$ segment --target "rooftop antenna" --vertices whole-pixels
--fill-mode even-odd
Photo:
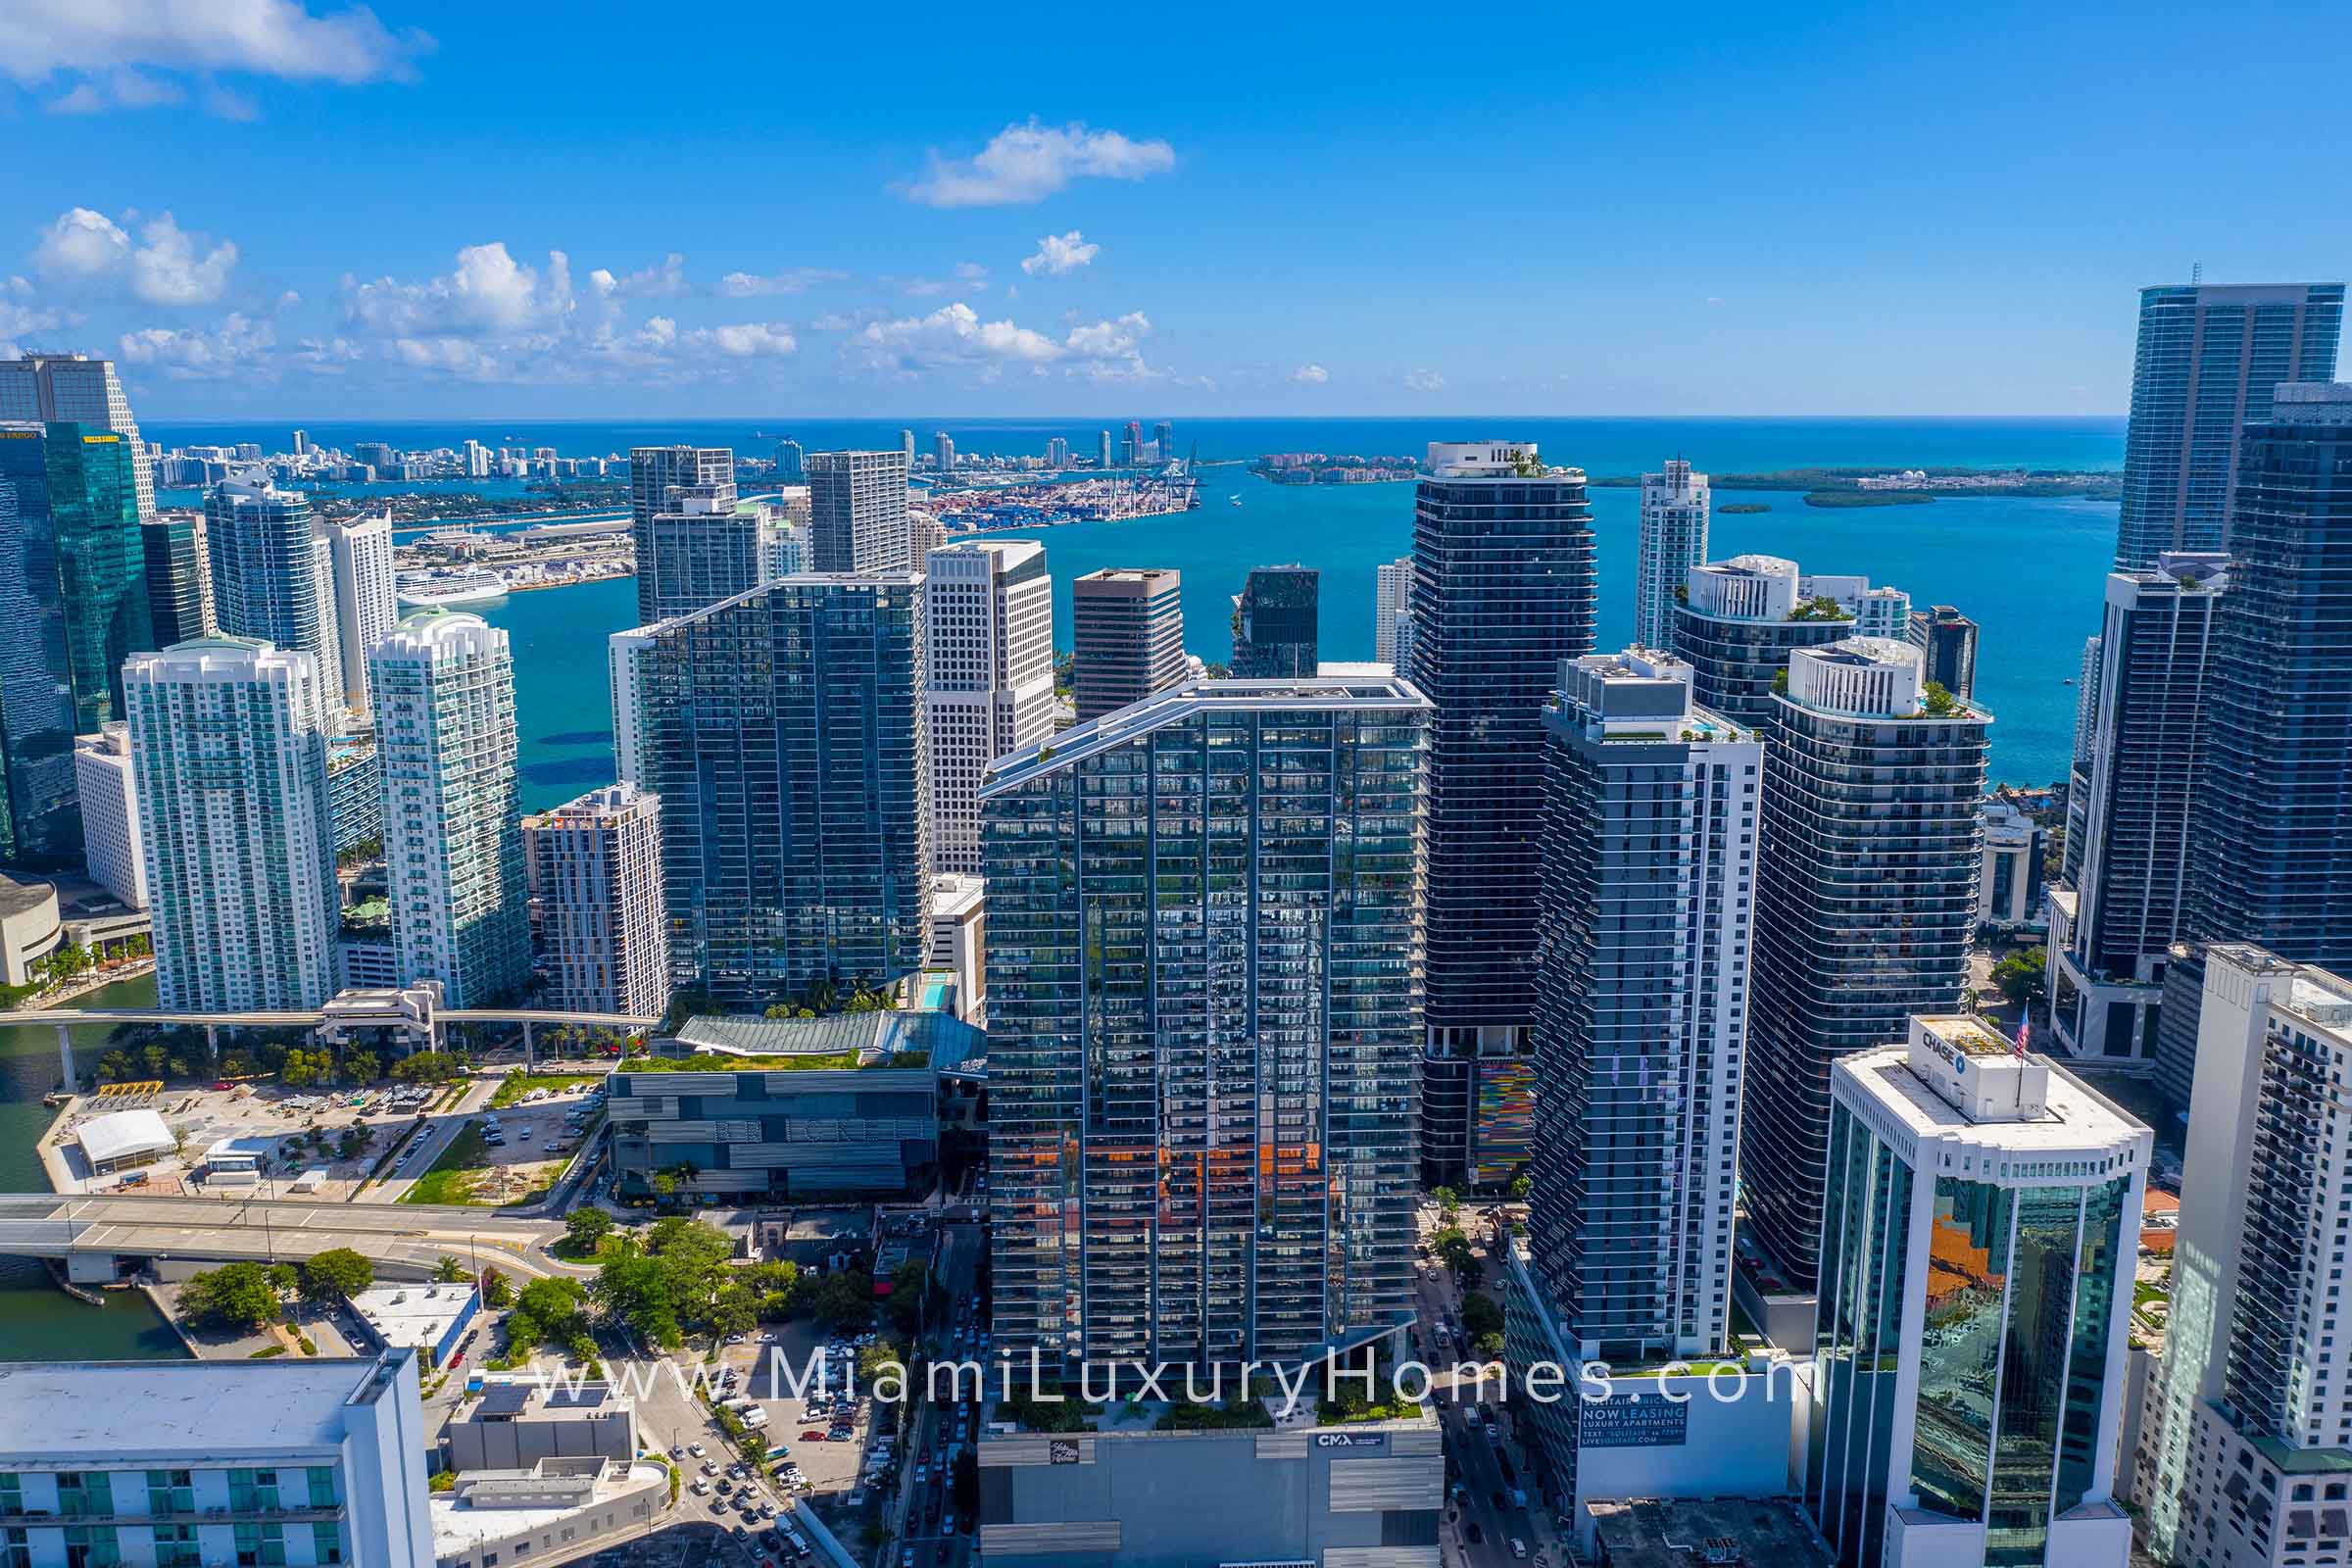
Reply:
[[[2192,285],[2200,284],[2201,280],[2202,266],[2201,262],[2192,263],[2191,281]]]

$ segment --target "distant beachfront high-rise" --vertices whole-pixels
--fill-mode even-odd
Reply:
[[[1074,702],[1079,722],[1178,686],[1186,675],[1180,572],[1163,568],[1105,568],[1076,578],[1072,585]]]
[[[384,796],[383,837],[398,965],[403,983],[438,979],[448,1006],[490,1006],[516,995],[528,980],[531,962],[525,867],[516,817],[516,732],[512,660],[507,632],[469,614],[428,610],[410,614],[368,651],[368,672]]]
[[[78,722],[57,536],[50,514],[45,427],[38,424],[0,424],[0,617],[11,630],[0,651],[0,775],[4,775],[5,810],[0,810],[0,861],[12,866],[65,868],[82,853],[82,830],[76,810],[73,751]]]
[[[949,432],[942,430],[934,434],[934,456],[935,466],[942,474],[952,473],[956,466],[956,446]]]
[[[2176,285],[2142,288],[2116,557],[2119,569],[2150,569],[2164,551],[2229,551],[2232,543],[2231,510],[2237,486],[2241,427],[2268,420],[2275,386],[2284,381],[2328,381],[2334,373],[2346,287],[2340,282],[2263,285]]]
[[[0,421],[65,422],[120,435],[127,446],[139,522],[154,515],[156,508],[150,459],[113,362],[77,354],[29,354],[0,362]]]
[[[780,579],[705,611],[653,626],[651,787],[662,797],[665,894],[670,912],[673,977],[732,1006],[760,1008],[808,994],[811,986],[890,985],[922,965],[929,937],[928,808],[924,757],[922,576],[895,571],[875,575],[809,574]]]
[[[659,618],[659,582],[648,566],[653,558],[652,518],[670,508],[671,495],[676,489],[732,484],[734,459],[732,449],[677,446],[632,448],[630,457],[631,527],[635,558],[639,623],[649,623]]]
[[[774,448],[773,461],[775,477],[781,482],[796,483],[802,480],[805,474],[805,451],[799,442],[788,438],[779,441]]]
[[[111,722],[98,734],[75,738],[74,758],[87,869],[91,877],[127,907],[143,909],[148,902],[145,862],[141,847],[136,792],[127,727],[124,722]]]
[[[1101,430],[1098,439],[1098,466],[1107,470],[1113,466],[1112,439],[1109,430]]]
[[[222,635],[263,640],[281,650],[309,652],[317,662],[330,713],[347,706],[331,546],[303,492],[278,490],[261,470],[249,470],[213,488],[206,503],[206,535],[211,560],[217,623]]]
[[[1047,444],[1046,461],[1049,467],[1056,469],[1066,468],[1069,465],[1070,457],[1070,447],[1067,438],[1056,436],[1049,439]]]
[[[2209,852],[2194,837],[2195,803],[2203,771],[2203,734],[2215,639],[2230,584],[2228,557],[2219,553],[2167,553],[2152,569],[2110,572],[2096,657],[2084,664],[2082,735],[2069,788],[2070,840],[2061,882],[2049,890],[2049,975],[2054,1028],[2069,1053],[2077,1057],[2144,1061],[2152,1055],[2163,970],[2172,945],[2187,936],[2191,867]]]
[[[651,774],[650,747],[653,741],[652,679],[649,662],[655,642],[653,625],[612,632],[608,639],[608,672],[617,781],[646,788]]]
[[[816,573],[871,573],[909,570],[907,495],[908,454],[884,451],[837,451],[809,455],[809,566]]]
[[[1319,658],[1319,570],[1299,564],[1253,568],[1247,576],[1243,591],[1234,600],[1233,643],[1229,674],[1236,679],[1264,679],[1315,675]]]
[[[1901,1039],[1912,1014],[1950,1011],[1965,998],[1983,855],[1978,808],[1984,787],[1989,715],[1953,697],[1928,701],[1919,652],[1904,641],[1858,638],[1789,653],[1787,691],[1771,697],[1758,839],[1749,1057],[1740,1166],[1749,1225],[1799,1287],[1811,1286],[1819,1253],[1831,1065],[1838,1057]]]
[[[1031,541],[984,540],[932,551],[927,557],[924,595],[925,708],[933,871],[976,874],[980,869],[978,792],[991,760],[1052,736],[1054,716],[1053,651],[1053,586],[1043,546]]]
[[[549,1004],[561,1009],[655,1017],[666,1011],[671,994],[658,798],[625,783],[591,792],[552,810],[523,818],[521,828],[534,905],[539,912],[540,948],[547,957],[551,982]]]
[[[988,914],[994,1321],[997,1350],[1019,1357],[1034,1347],[1049,1369],[1129,1359],[1231,1368],[1246,1360],[1292,1363],[1386,1339],[1413,1318],[1414,1157],[1421,887],[1418,822],[1427,701],[1400,681],[1196,681],[1001,760],[980,800]]]
[[[333,569],[338,632],[347,704],[355,711],[368,711],[367,650],[391,631],[399,618],[394,567],[394,547],[390,515],[384,515],[326,525]]]
[[[1737,1149],[1743,1065],[1761,743],[1756,732],[1693,705],[1690,666],[1650,649],[1571,662],[1556,707],[1546,706],[1539,941],[1535,968],[1535,1127],[1528,1237],[1533,1266],[1561,1338],[1584,1358],[1635,1362],[1655,1354],[1719,1355],[1726,1344]]]
[[[128,729],[161,1006],[188,1010],[306,1009],[320,1006],[336,988],[338,905],[327,770],[329,705],[314,655],[244,638],[214,637],[131,657],[124,671]]]
[[[1556,688],[1562,662],[1594,651],[1596,574],[1594,536],[1583,470],[1546,466],[1532,443],[1431,443],[1415,502],[1412,683],[1432,700],[1428,799],[1429,885],[1426,1025],[1432,1054],[1456,1058],[1524,1055],[1534,1019],[1533,960],[1544,812],[1542,793],[1528,787],[1528,767],[1545,747],[1543,708]]]
[[[170,647],[178,642],[213,634],[217,629],[213,602],[210,556],[204,515],[199,511],[164,511],[142,525],[142,541],[146,564],[153,639],[158,647]]]
[[[2285,959],[2352,970],[2352,596],[2344,588],[2352,579],[2352,382],[2280,385],[2270,415],[2245,427],[2231,527],[2230,586],[2221,606],[2205,707],[2204,780],[2198,792],[2196,934],[2203,941],[2255,941]]]
[[[1409,672],[1399,658],[1399,617],[1410,616],[1414,564],[1410,555],[1379,565],[1376,572],[1376,596],[1374,617],[1376,662],[1387,663],[1401,677],[1409,678]]]
[[[1711,503],[1708,474],[1694,472],[1688,461],[1678,458],[1667,461],[1662,471],[1642,475],[1635,614],[1635,641],[1638,646],[1670,652],[1673,645],[1674,608],[1691,569],[1706,562]]]
[[[1175,460],[1174,441],[1171,422],[1163,420],[1155,423],[1153,429],[1153,443],[1158,461],[1165,463]]]
[[[1803,1496],[1808,1510],[1844,1568],[1985,1568],[1989,1565],[2124,1568],[2133,1557],[2133,1519],[2117,1500],[2118,1450],[2135,1387],[2129,1369],[2141,1201],[2153,1145],[2152,1131],[2047,1058],[2017,1053],[2001,1033],[1974,1015],[1950,1013],[1908,1017],[1892,1043],[1836,1060],[1825,1089],[1826,1223]],[[2175,1333],[2183,1301],[2175,1284]]]

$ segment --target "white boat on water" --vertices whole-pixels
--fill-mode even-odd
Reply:
[[[407,609],[457,609],[502,601],[507,595],[506,583],[497,571],[485,568],[425,571],[404,573],[395,581],[398,604]]]

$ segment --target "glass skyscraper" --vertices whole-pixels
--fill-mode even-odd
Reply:
[[[53,423],[47,427],[46,454],[49,516],[55,544],[77,733],[94,733],[123,713],[122,666],[125,657],[154,647],[133,442],[121,434],[76,423]]]
[[[1981,869],[1982,828],[1976,811],[1984,788],[1989,715],[1956,699],[1926,705],[1919,650],[1893,640],[1857,638],[1789,655],[1788,687],[1766,731],[1749,1022],[1750,1044],[1739,1165],[1750,1228],[1799,1286],[1812,1282],[1817,1261],[1832,1064],[1838,1056],[1900,1039],[1912,1014],[1952,1009],[1965,994]]]
[[[2352,969],[2352,383],[2306,383],[2278,388],[2271,416],[2245,428],[2233,525],[2230,587],[2222,602],[2207,697],[2203,781],[2198,804],[2196,935],[2201,941],[2251,941],[2291,961]]]
[[[1133,1359],[1229,1368],[1244,1360],[1295,1363],[1390,1334],[1412,1317],[1421,906],[1420,794],[1428,702],[1400,681],[1193,682],[1003,759],[981,795],[987,887],[995,1349],[1019,1356],[1035,1346],[1047,1368]]]
[[[2345,290],[2341,282],[2320,284],[2158,286],[2142,289],[2116,558],[2119,569],[2150,569],[2165,551],[2232,550],[2231,513],[2238,482],[2239,429],[2268,419],[2274,388],[2280,382],[2326,380],[2334,374]]]
[[[142,524],[142,540],[146,564],[153,636],[159,649],[214,633],[210,565],[204,515],[196,512],[174,511],[160,514]]]
[[[1825,1538],[1848,1568],[1913,1563],[2124,1568],[2132,1553],[2132,1520],[2113,1499],[2140,1200],[2153,1134],[2043,1058],[2014,1054],[2004,1036],[1969,1015],[1914,1017],[1906,1042],[1841,1059],[1832,1069],[1820,1295],[1804,1498]]]
[[[1556,706],[1549,708],[1534,1061],[1538,1080],[1529,1228],[1531,1259],[1560,1333],[1583,1356],[1624,1362],[1658,1353],[1717,1354],[1725,1345],[1762,746],[1756,733],[1693,705],[1688,664],[1639,647],[1619,656],[1589,656],[1570,665]]]
[[[671,509],[671,495],[676,489],[732,484],[734,456],[729,448],[701,448],[681,446],[632,448],[630,460],[631,509],[639,624],[661,620],[659,575],[653,568],[652,518]]]
[[[1254,568],[1249,573],[1242,593],[1235,599],[1230,675],[1236,679],[1312,677],[1318,665],[1319,573],[1315,568],[1295,565]]]
[[[1591,509],[1582,469],[1546,467],[1532,444],[1432,442],[1415,504],[1412,679],[1435,705],[1430,743],[1427,1027],[1433,1055],[1511,1055],[1526,1051],[1533,1019],[1533,956],[1543,810],[1542,792],[1529,786],[1528,769],[1545,747],[1542,709],[1556,687],[1561,663],[1594,650],[1596,566]]]
[[[49,514],[45,429],[39,424],[0,424],[0,620],[10,631],[0,646],[0,862],[38,868],[68,867],[78,858],[82,845],[73,755],[76,716],[55,532]]]
[[[757,1008],[805,994],[813,982],[886,984],[922,965],[930,932],[923,685],[922,577],[899,571],[877,575],[811,574],[779,579],[702,612],[646,629],[655,644],[640,671],[650,679],[649,787],[660,797],[674,976],[680,989],[702,988],[718,1001]]]

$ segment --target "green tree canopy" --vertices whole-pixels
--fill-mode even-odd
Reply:
[[[191,1323],[202,1328],[253,1332],[279,1317],[281,1305],[268,1269],[259,1262],[234,1262],[214,1270],[196,1272],[180,1287],[179,1311]]]
[[[305,1298],[316,1301],[346,1300],[368,1288],[374,1281],[374,1266],[368,1258],[349,1248],[336,1248],[316,1254],[302,1265],[300,1290]]]

